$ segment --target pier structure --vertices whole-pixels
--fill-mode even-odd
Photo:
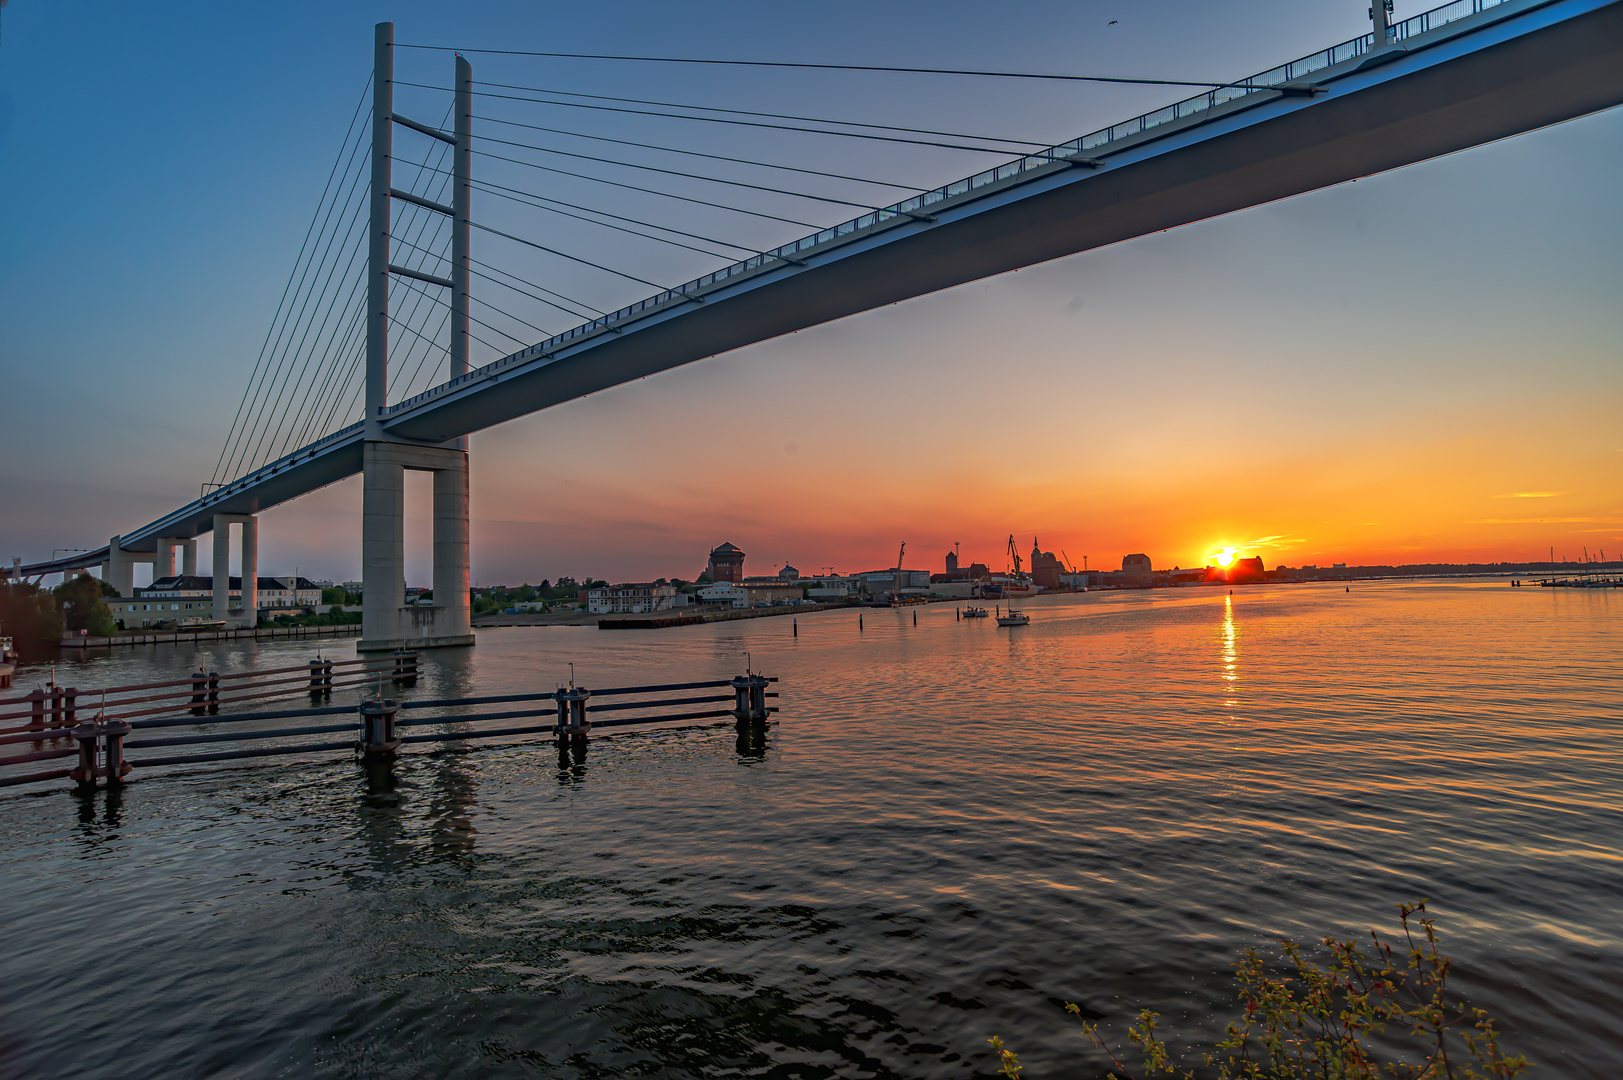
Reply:
[[[409,698],[419,672],[419,654],[405,651],[350,660],[314,660],[300,666],[227,674],[201,670],[173,680],[83,691],[37,690],[21,697],[0,698],[0,787],[71,779],[81,784],[118,783],[146,768],[202,765],[222,761],[338,752],[375,762],[393,758],[407,745],[537,736],[556,743],[562,757],[578,763],[591,734],[623,733],[657,727],[733,724],[746,751],[758,751],[776,712],[774,679],[752,672],[730,679],[589,689],[571,683],[554,691],[432,699]],[[308,696],[308,707],[261,709],[264,699]],[[358,689],[366,697],[356,704],[329,704],[335,690]],[[75,701],[96,699],[97,715],[81,720]],[[20,767],[75,758],[76,765],[18,772]],[[266,721],[292,721],[288,726],[264,727]]]

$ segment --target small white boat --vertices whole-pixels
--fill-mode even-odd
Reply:
[[[1030,617],[1018,610],[1011,607],[1007,613],[998,613],[996,619],[999,626],[1021,626],[1030,624]]]
[[[987,618],[989,613],[982,607],[971,606],[963,610],[962,616],[966,619],[983,618]]]

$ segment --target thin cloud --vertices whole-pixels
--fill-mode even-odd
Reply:
[[[1493,496],[1493,498],[1516,498],[1520,499],[1531,498],[1551,498],[1571,494],[1567,491],[1531,491],[1502,494]]]
[[[1467,521],[1471,525],[1508,525],[1543,524],[1614,524],[1607,519],[1591,517],[1537,518],[1527,518],[1503,519],[1496,518]]]

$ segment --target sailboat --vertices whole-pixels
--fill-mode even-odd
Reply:
[[[1006,614],[999,611],[996,617],[998,625],[1002,627],[1022,626],[1029,624],[1030,618],[1021,611],[1013,607],[1011,597],[1011,605]],[[1012,533],[1009,539],[1008,550],[1014,565],[1014,580],[1019,581],[1025,581],[1021,572],[1021,560]],[[1008,596],[1007,589],[1004,596]]]
[[[1012,607],[1005,613],[1000,613],[995,617],[999,626],[1021,626],[1029,624],[1031,618],[1023,612]]]

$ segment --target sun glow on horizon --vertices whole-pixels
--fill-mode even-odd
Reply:
[[[1207,557],[1218,567],[1228,567],[1233,563],[1237,555],[1237,549],[1233,547],[1222,547]]]

